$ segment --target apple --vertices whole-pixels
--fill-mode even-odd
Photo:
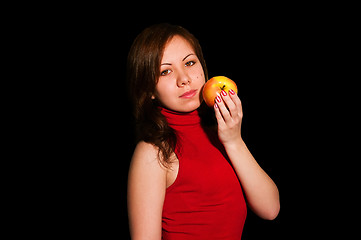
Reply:
[[[220,93],[223,89],[228,94],[230,89],[231,89],[236,92],[236,95],[238,93],[237,84],[236,86],[235,82],[228,78],[224,76],[215,76],[207,81],[203,87],[202,95],[204,100],[209,107],[213,107],[215,103],[215,99]]]

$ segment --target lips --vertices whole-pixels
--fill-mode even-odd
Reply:
[[[197,93],[197,89],[193,90],[191,90],[186,92],[179,96],[181,98],[192,98]]]

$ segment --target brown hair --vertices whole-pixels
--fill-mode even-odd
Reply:
[[[132,45],[128,56],[127,69],[127,77],[129,86],[129,90],[134,106],[134,113],[137,124],[137,131],[138,139],[152,144],[158,147],[159,151],[159,158],[161,162],[165,167],[169,166],[171,156],[175,149],[176,143],[176,135],[172,128],[169,127],[165,118],[161,113],[159,108],[160,104],[156,99],[151,99],[154,94],[156,85],[160,76],[160,65],[166,43],[171,40],[174,36],[179,35],[189,42],[193,48],[203,68],[205,79],[209,79],[206,66],[201,47],[197,39],[183,27],[164,23],[151,26],[142,31],[136,38]]]

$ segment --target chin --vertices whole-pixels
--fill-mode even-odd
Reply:
[[[182,102],[184,103],[176,104],[178,105],[173,107],[171,106],[167,107],[175,111],[180,112],[191,112],[199,108],[201,104],[202,101],[195,100],[197,101],[193,101],[186,103]]]
[[[189,105],[185,105],[181,107],[181,112],[191,112],[199,108],[201,104],[199,102],[198,104],[194,104],[190,105],[192,104]]]

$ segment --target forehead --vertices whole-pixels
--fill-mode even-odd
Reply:
[[[176,60],[180,58],[183,59],[187,54],[194,53],[194,51],[192,45],[186,40],[183,37],[176,35],[165,45],[165,48],[163,54],[162,61],[167,61]]]

